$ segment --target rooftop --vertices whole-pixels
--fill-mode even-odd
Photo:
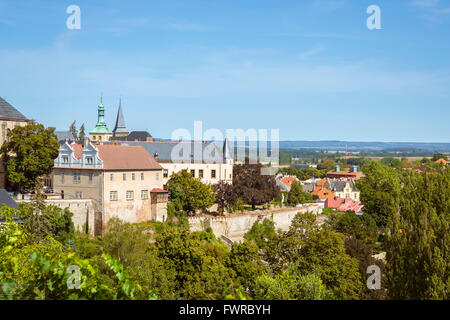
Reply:
[[[28,121],[28,119],[21,113],[15,108],[7,102],[7,101],[0,97],[0,119],[7,120],[24,121]]]

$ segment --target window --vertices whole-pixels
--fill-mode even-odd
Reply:
[[[203,179],[204,173],[203,169],[200,169],[199,172],[199,176],[201,179],[202,177]]]
[[[190,170],[192,177],[195,177],[195,170]]]
[[[76,192],[75,198],[76,197],[77,199],[81,199],[82,197],[82,192]]]
[[[93,173],[90,173],[88,174],[89,178],[89,182],[92,182],[93,180]]]
[[[141,179],[143,182],[144,178],[144,173],[141,173]]]
[[[211,170],[211,178],[214,178],[212,179],[216,178],[216,170]]]
[[[102,141],[102,136],[99,136],[99,141]]]
[[[62,162],[65,164],[69,163],[69,160],[68,156],[62,156]]]
[[[135,178],[135,173],[132,173],[132,179],[134,182]]]
[[[123,173],[123,181],[126,181],[126,173]]]
[[[64,183],[65,177],[65,173],[63,173],[65,172],[61,173],[61,182]]]
[[[148,198],[148,190],[141,190],[141,199],[143,200],[147,200]]]
[[[114,174],[110,174],[110,181],[113,181],[114,179]]]
[[[80,182],[81,178],[81,174],[78,172],[74,172],[73,177],[74,182],[76,183]]]
[[[156,180],[159,181],[159,172],[157,172],[155,176]]]
[[[126,191],[126,200],[133,200],[134,198],[134,192],[132,191]]]
[[[164,178],[168,178],[168,171],[169,170],[165,169],[163,171],[163,176]]]
[[[118,195],[117,191],[110,191],[110,201],[117,201],[118,199]]]

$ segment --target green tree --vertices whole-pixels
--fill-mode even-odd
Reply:
[[[401,182],[400,177],[396,170],[393,169],[378,162],[373,162],[362,170],[366,176],[355,183],[360,192],[360,199],[364,206],[364,213],[372,216],[379,227],[385,227],[387,222],[388,217],[398,211],[399,207],[399,201],[401,190]]]
[[[435,154],[434,154],[431,160],[432,161],[436,161],[442,158],[442,159],[447,160],[448,160],[447,156],[441,153],[437,153]]]
[[[289,205],[294,206],[298,204],[308,203],[313,202],[312,196],[308,193],[304,191],[303,190],[301,183],[297,181],[293,181],[291,187],[291,188],[288,194],[287,201]]]
[[[205,210],[215,203],[215,195],[212,187],[204,184],[198,179],[195,178],[185,170],[180,171],[180,172],[172,174],[167,184],[171,202],[175,205],[176,210],[183,210],[190,214],[194,213],[197,210],[201,209]]]
[[[342,233],[347,236],[360,240],[364,243],[370,245],[374,245],[378,237],[378,229],[374,220],[370,215],[364,214],[360,216],[355,214],[354,212],[349,211],[344,213],[338,212],[334,212],[329,215],[326,223],[336,232]]]
[[[449,288],[450,279],[449,272],[450,214],[450,169],[439,168],[436,172],[426,172],[420,173],[408,172],[404,175],[399,210],[390,213],[386,240],[387,254],[387,269],[389,296],[394,299],[450,299]]]
[[[53,128],[46,128],[41,124],[36,123],[32,122],[25,126],[19,126],[15,128],[8,133],[8,141],[5,142],[0,150],[3,155],[3,160],[6,170],[7,178],[9,182],[18,184],[22,191],[30,191],[35,189],[36,194],[43,192],[40,189],[41,183],[40,179],[43,175],[51,173],[54,163],[54,159],[58,156],[59,144]]]
[[[398,159],[391,157],[385,157],[380,160],[381,165],[382,164],[393,168],[397,168],[398,169],[402,167],[402,161]]]

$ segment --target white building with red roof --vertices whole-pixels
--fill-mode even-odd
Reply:
[[[70,144],[66,142],[60,148],[58,156],[55,160],[52,181],[54,192],[64,199],[94,199],[99,215],[96,219],[97,228],[103,230],[109,219],[116,217],[124,221],[134,223],[152,220],[164,221],[167,217],[167,203],[168,193],[163,188],[162,168],[154,158],[141,146],[105,145],[97,145],[89,143],[85,146],[78,144]]]

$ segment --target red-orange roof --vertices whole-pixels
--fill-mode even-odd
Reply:
[[[330,190],[324,187],[319,187],[315,186],[314,190],[311,193],[311,195],[317,195],[319,199],[335,198],[334,197],[334,193]]]
[[[357,172],[343,171],[331,171],[326,174],[342,175],[349,175],[356,176]]]
[[[74,156],[78,159],[80,159],[82,156],[82,145],[80,144],[71,144],[71,146],[74,150]]]
[[[447,165],[447,161],[445,159],[441,158],[433,162],[436,163],[441,163],[445,165],[446,163]]]
[[[292,186],[292,182],[296,180],[296,178],[294,177],[288,177],[290,176],[286,177],[281,180],[282,182],[283,183],[288,186],[290,187]]]
[[[106,145],[97,145],[99,152],[99,156],[103,163],[103,169],[110,170],[160,170],[163,168],[154,159],[143,147],[139,146]]]

